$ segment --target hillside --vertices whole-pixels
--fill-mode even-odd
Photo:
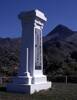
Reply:
[[[57,26],[48,34],[44,37],[44,63],[47,67],[46,66],[45,72],[51,74],[59,74],[63,75],[66,74],[74,74],[72,75],[76,74],[77,76],[77,56],[76,58],[77,54],[77,32],[72,31],[72,30],[67,27],[63,25],[59,25]]]
[[[57,25],[51,32],[49,32],[45,38],[46,41],[51,40],[65,40],[66,38],[71,36],[75,34],[73,33],[77,33],[73,31],[72,30],[65,26],[60,24],[61,25]]]
[[[44,43],[43,41],[44,50],[43,48],[44,52],[44,73],[50,75],[60,75],[58,74],[63,75],[67,74],[70,75],[77,75],[77,32],[72,31],[72,30],[67,27],[63,25],[59,25],[57,26],[50,32],[44,37]],[[12,75],[16,75],[17,70],[19,65],[19,55],[21,42],[21,38],[17,38],[13,39],[9,38],[0,38],[0,73],[3,74]]]
[[[0,73],[3,75],[12,75],[16,73],[15,68],[17,71],[17,67],[19,64],[19,54],[21,41],[20,38],[13,38],[15,39],[7,38],[0,38]]]

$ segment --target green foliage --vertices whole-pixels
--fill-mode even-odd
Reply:
[[[60,75],[77,75],[77,47],[75,43],[65,42],[67,41],[56,40],[50,41],[52,40],[45,42],[44,45],[44,51],[43,49],[44,53],[43,59],[44,63],[44,74],[51,75],[51,76]],[[6,38],[8,39],[1,39],[0,42],[0,73],[6,75],[16,75],[19,64],[19,57],[20,47],[21,41],[20,37],[19,39],[10,39]]]
[[[8,38],[1,40],[0,43],[1,41],[0,46],[0,72],[3,76],[3,74],[6,75],[15,75],[17,73],[17,69],[19,64],[19,49],[20,45],[19,44],[21,43],[17,42],[19,43],[15,42],[17,43],[13,43],[17,40],[13,39],[15,40],[10,39],[6,39]]]
[[[59,75],[63,76],[68,75],[68,76],[72,75],[76,75],[77,77],[77,53],[72,46],[73,45],[69,45],[69,43],[63,42],[61,41],[57,42],[59,41],[55,41],[53,42],[49,41],[48,43],[44,43],[44,50],[45,48],[44,55],[44,73],[50,76],[51,75],[53,77],[55,77],[55,75]]]
[[[77,62],[77,51],[73,51],[71,54],[71,58],[76,60]]]

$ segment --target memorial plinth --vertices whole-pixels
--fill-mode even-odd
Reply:
[[[37,10],[35,10],[28,12],[22,12],[19,16],[20,21],[21,19],[22,27],[22,40],[21,47],[20,60],[20,64],[17,77],[14,77],[13,82],[14,83],[9,83],[7,86],[7,91],[22,92],[30,94],[34,93],[35,91],[39,91],[45,89],[51,88],[51,82],[47,82],[47,79],[45,75],[43,75],[43,48],[42,44],[43,46],[42,39],[42,31],[44,24],[45,21],[47,21],[47,19],[44,14],[40,11],[36,9]]]

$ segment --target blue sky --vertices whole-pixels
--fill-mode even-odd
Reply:
[[[47,15],[48,20],[45,25],[43,33],[44,35],[50,32],[56,25],[61,24],[65,25],[72,29],[76,31],[77,29],[77,0],[0,0],[0,37],[17,37],[21,36],[21,24],[19,19],[18,18],[18,14],[22,11],[27,11],[32,10],[37,8],[38,9],[45,13],[46,17]]]

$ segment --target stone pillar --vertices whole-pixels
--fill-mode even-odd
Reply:
[[[51,83],[46,81],[48,80],[47,79],[45,75],[43,75],[43,54],[42,37],[42,31],[44,24],[45,21],[47,21],[47,19],[44,14],[40,11],[36,9],[37,10],[35,10],[28,12],[24,12],[20,13],[19,18],[21,20],[22,28],[22,38],[21,49],[20,60],[20,64],[18,72],[18,76],[13,79],[13,83],[8,84],[7,86],[7,90],[10,91],[23,92],[28,93],[30,94],[43,89],[47,89],[51,87]]]

